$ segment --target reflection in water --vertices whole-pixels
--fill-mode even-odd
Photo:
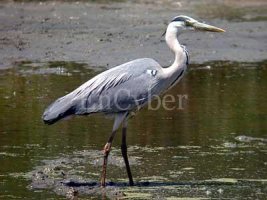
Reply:
[[[153,112],[145,108],[129,121],[128,143],[130,148],[129,153],[133,166],[134,177],[140,182],[148,181],[156,187],[139,187],[127,192],[128,188],[124,188],[125,194],[132,195],[149,195],[145,198],[156,197],[159,189],[165,192],[163,197],[172,197],[181,194],[188,197],[263,197],[266,193],[266,167],[267,109],[266,102],[267,79],[266,62],[256,63],[219,63],[192,66],[183,81],[167,93],[175,95],[180,94],[188,95],[188,99],[184,103],[184,109],[167,111],[162,108]],[[55,99],[71,91],[90,78],[99,73],[82,64],[58,62],[54,63],[29,63],[25,62],[14,68],[0,71],[0,157],[1,161],[0,174],[1,193],[0,199],[24,197],[33,199],[54,197],[55,194],[47,191],[37,193],[25,188],[31,183],[24,177],[38,166],[44,166],[56,159],[64,159],[71,158],[72,162],[65,166],[65,173],[98,181],[100,169],[98,163],[101,156],[99,151],[105,143],[113,122],[100,115],[89,117],[76,117],[71,120],[60,122],[52,126],[45,126],[41,120],[41,115],[45,107]],[[109,168],[108,178],[116,182],[125,182],[120,178],[127,177],[119,156],[120,137],[116,137],[114,143],[113,162]],[[235,187],[214,187],[200,181],[215,180],[225,182],[239,182]],[[190,187],[191,182],[201,185],[196,187]],[[166,183],[185,183],[171,186]],[[260,181],[259,186],[254,182]],[[238,181],[243,180],[242,184]]]

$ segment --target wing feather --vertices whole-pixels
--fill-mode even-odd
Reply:
[[[129,62],[106,71],[94,77],[70,93],[60,98],[50,105],[45,111],[43,115],[43,120],[48,123],[54,123],[60,119],[72,114],[76,114],[78,115],[94,113],[98,112],[111,113],[124,111],[124,110],[115,106],[116,100],[123,105],[127,106],[127,109],[131,109],[136,105],[136,100],[143,103],[148,100],[146,93],[156,82],[152,81],[157,78],[146,73],[146,69],[157,70],[161,68],[159,64],[152,59],[144,59],[139,59]],[[131,91],[131,96],[120,94],[118,100],[114,95],[119,89],[127,89]],[[106,97],[109,97],[109,102],[104,102]]]

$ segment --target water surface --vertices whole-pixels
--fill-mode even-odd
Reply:
[[[181,109],[168,111],[162,108],[152,111],[145,108],[129,121],[128,137],[129,153],[133,174],[138,186],[131,188],[126,186],[127,178],[120,152],[120,132],[115,139],[108,169],[108,182],[112,181],[114,186],[109,186],[110,190],[116,189],[122,193],[125,198],[135,199],[156,198],[164,199],[187,198],[254,198],[265,199],[267,195],[267,145],[267,108],[266,104],[267,94],[267,74],[266,61],[258,63],[233,63],[225,62],[207,63],[203,65],[192,65],[183,80],[167,94],[188,96]],[[66,194],[58,190],[59,185],[49,182],[42,185],[35,182],[33,176],[41,171],[47,174],[51,180],[63,180],[88,181],[92,183],[98,183],[101,169],[101,150],[107,139],[112,127],[112,121],[100,115],[85,117],[76,117],[69,120],[64,120],[52,126],[47,126],[42,123],[41,118],[42,112],[48,104],[57,98],[69,92],[104,69],[95,70],[83,64],[59,62],[49,63],[37,63],[23,62],[10,69],[0,71],[0,165],[0,199],[15,199],[19,198],[34,199],[65,198]],[[89,194],[89,198],[99,198],[99,193]],[[62,178],[62,171],[68,177]]]

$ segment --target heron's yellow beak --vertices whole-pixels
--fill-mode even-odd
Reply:
[[[204,31],[217,32],[224,32],[226,31],[222,29],[214,26],[209,25],[204,23],[198,22],[194,22],[192,23],[188,22],[190,26],[194,27],[196,30]]]

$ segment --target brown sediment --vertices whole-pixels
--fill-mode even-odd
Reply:
[[[266,41],[267,36],[266,17],[266,3],[261,1],[254,1],[237,4],[233,1],[217,1],[212,3],[208,0],[199,1],[167,1],[135,1],[135,3],[128,1],[102,4],[83,2],[45,2],[41,3],[29,2],[20,3],[12,2],[0,2],[0,28],[1,32],[0,39],[0,68],[11,67],[14,62],[27,60],[40,62],[55,61],[70,61],[87,63],[91,66],[98,66],[111,67],[141,57],[150,57],[156,59],[164,66],[168,66],[173,58],[161,35],[164,31],[169,20],[176,15],[184,14],[223,28],[228,32],[223,34],[205,33],[191,33],[180,36],[181,43],[186,45],[191,55],[191,63],[202,63],[207,61],[222,60],[245,62],[254,62],[266,59]]]

